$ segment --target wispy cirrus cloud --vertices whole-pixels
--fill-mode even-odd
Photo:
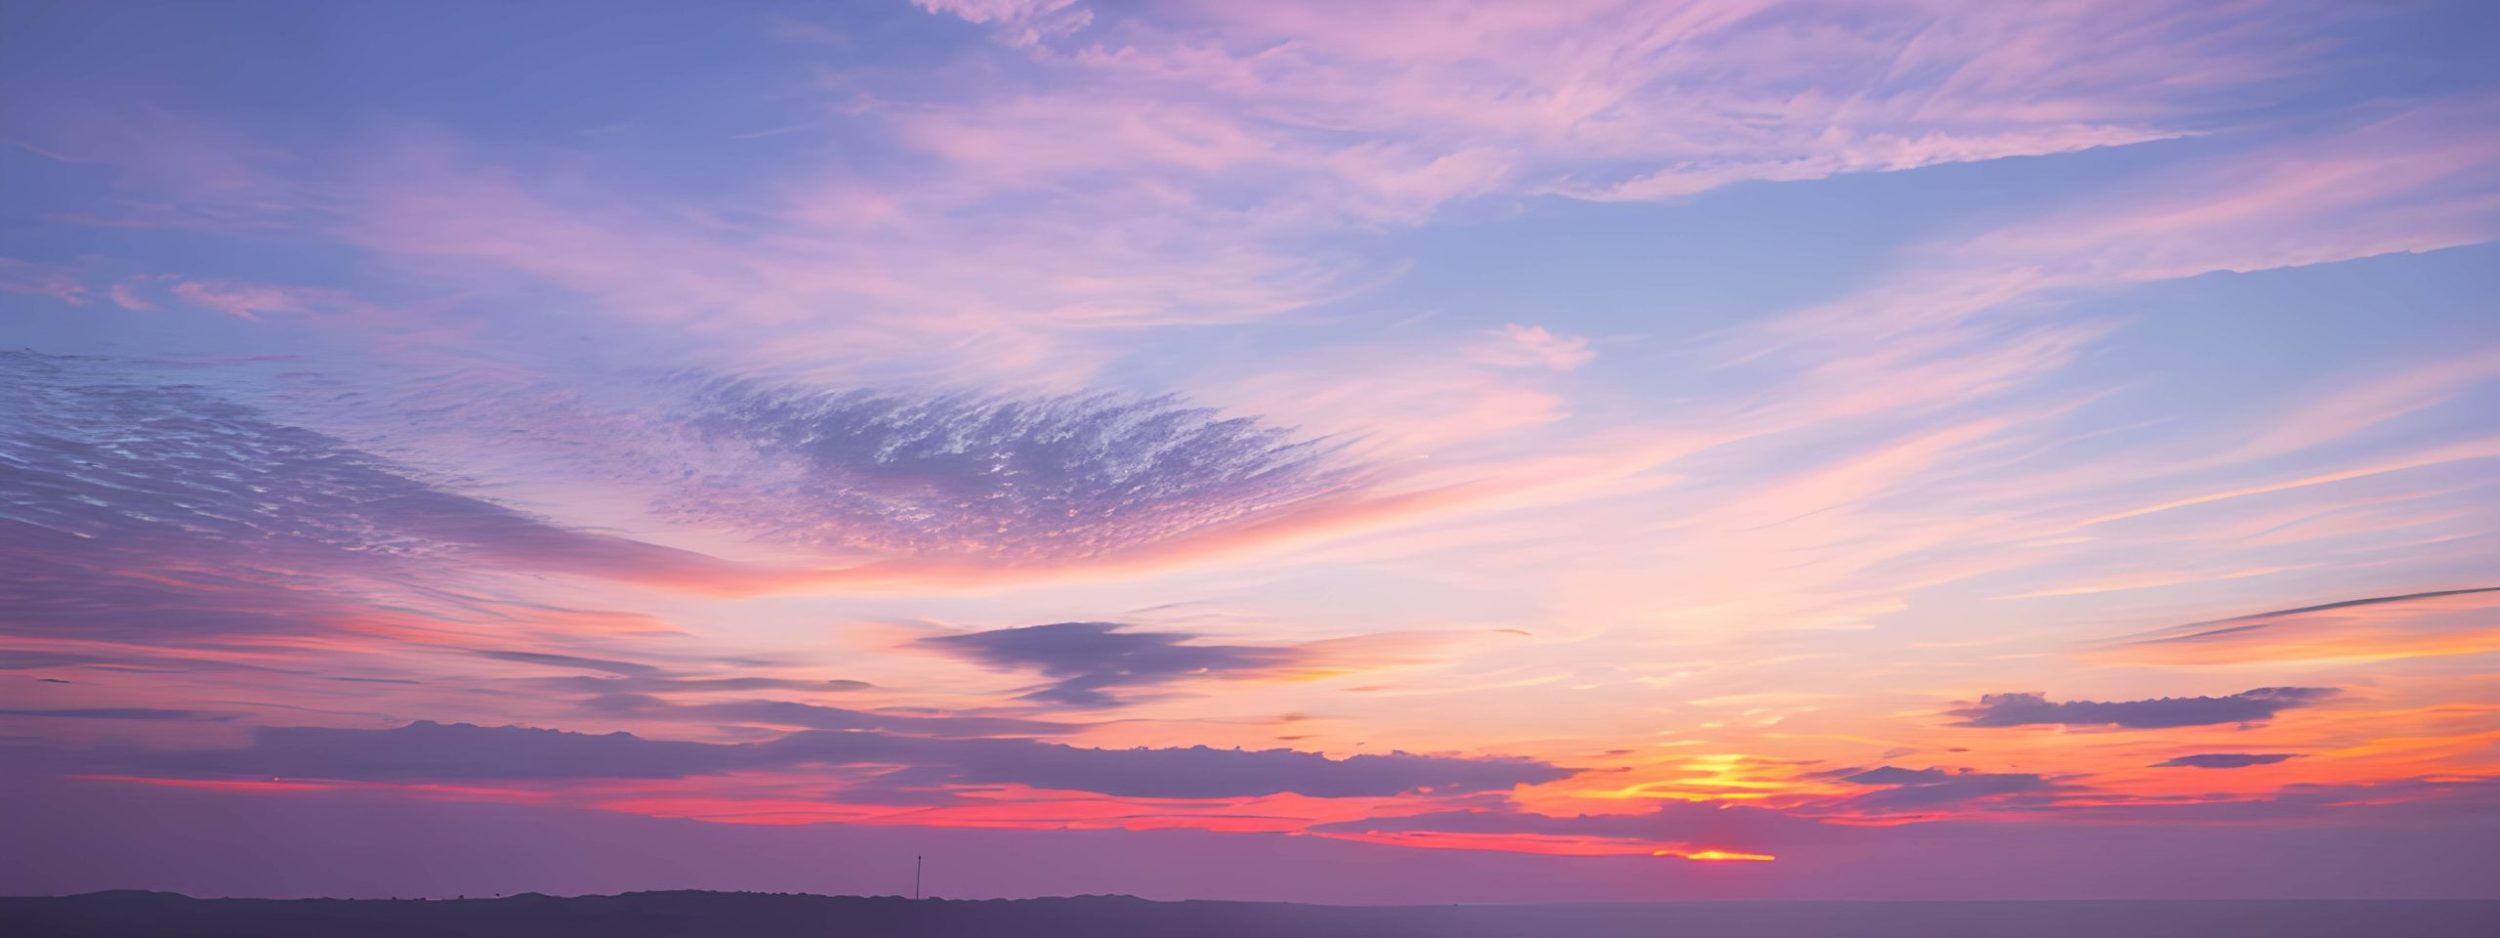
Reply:
[[[1898,2],[1840,11],[1822,2],[1715,2],[1669,5],[1561,4],[1530,10],[1465,1],[1393,5],[1358,23],[1305,3],[1070,19],[1079,9],[949,11],[987,25],[1040,66],[1046,89],[925,117],[915,134],[985,181],[1034,184],[1032,163],[1005,158],[1045,152],[1044,173],[1082,174],[1118,163],[1155,176],[1285,178],[1289,187],[1333,197],[1334,210],[1377,219],[1410,219],[1448,200],[1510,188],[1616,199],[1670,199],[1745,180],[1793,180],[2138,142],[2201,130],[2221,103],[2277,78],[2299,54],[2240,30],[2226,13],[2181,5],[2005,11]],[[1056,124],[1148,108],[1195,134],[1086,156],[1018,131],[1040,126],[1015,115],[1047,108]],[[2166,63],[2176,54],[2215,64],[2186,82]]]
[[[1829,341],[1895,340],[1965,326],[1988,314],[2055,308],[2078,291],[2102,290],[2221,271],[2243,272],[2311,265],[2398,252],[2418,252],[2481,242],[2500,234],[2500,199],[2495,199],[2490,169],[2500,162],[2500,134],[2449,132],[2461,123],[2481,127],[2498,104],[2481,96],[2459,96],[2353,118],[2323,134],[2258,144],[2257,153],[2239,152],[2188,161],[2129,179],[2097,196],[1992,231],[1926,246],[1900,271],[1854,295],[1773,321],[1766,333],[1797,341],[1809,333]]]
[[[2097,648],[2094,655],[2109,659],[2192,664],[2258,661],[2380,660],[2477,654],[2500,647],[2500,632],[2487,623],[2487,612],[2500,602],[2500,587],[2478,587],[2352,599],[2196,622],[2139,634]]]
[[[846,83],[807,117],[863,131],[918,159],[853,163],[841,172],[798,173],[725,204],[676,211],[670,198],[604,198],[602,177],[579,164],[480,151],[447,131],[401,126],[353,146],[299,153],[155,108],[61,132],[82,164],[120,165],[134,188],[172,194],[187,211],[326,235],[411,265],[427,279],[499,284],[516,272],[649,321],[683,325],[699,312],[759,325],[749,356],[803,345],[814,367],[846,348],[856,369],[908,363],[920,373],[1043,376],[1069,387],[1117,356],[1099,330],[1255,321],[1328,301],[1395,272],[1394,260],[1311,248],[1311,239],[1423,222],[1445,205],[1483,196],[1669,200],[1739,181],[1811,179],[2139,142],[2205,131],[2315,53],[2225,11],[2188,4],[2004,12],[1903,0],[1840,13],[1821,1],[1562,6],[1527,13],[1475,2],[1398,5],[1359,25],[1302,3],[1243,10],[1095,10],[1088,6],[929,8],[987,26],[1011,41],[953,67],[888,82]],[[309,294],[206,283],[190,288],[212,307],[248,313],[308,303]],[[971,95],[954,72],[1002,70],[1032,79]],[[966,243],[983,244],[982,265],[955,262]],[[2192,77],[2170,66],[2184,58],[2207,63]]]
[[[2157,644],[2206,641],[2273,627],[2287,620],[2319,614],[2381,606],[2407,604],[2500,592],[2500,587],[2477,587],[2345,600],[2295,608],[2256,613],[2178,626],[2136,641]]]

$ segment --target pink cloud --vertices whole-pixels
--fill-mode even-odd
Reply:
[[[1596,353],[1590,349],[1588,339],[1578,336],[1558,335],[1541,326],[1529,326],[1513,323],[1485,333],[1486,339],[1469,349],[1470,356],[1481,362],[1506,367],[1539,367],[1557,371],[1571,371],[1593,359]]]
[[[40,265],[16,259],[0,258],[0,292],[46,297],[71,306],[82,306],[87,302],[89,290],[77,276],[66,269]]]
[[[132,311],[150,311],[156,309],[155,304],[140,294],[133,283],[126,282],[113,285],[108,291],[109,298],[117,305]]]
[[[2500,234],[2500,198],[2489,173],[2500,161],[2498,101],[2457,98],[2428,104],[2324,136],[2287,140],[2250,151],[2204,158],[2144,175],[2037,218],[1972,237],[1910,252],[1904,271],[1874,288],[1772,324],[1771,329],[1821,337],[1895,335],[1923,328],[1944,328],[2002,309],[2016,309],[2062,290],[2107,288],[2222,271],[2249,271],[2313,265],[2390,253],[2433,250],[2485,241]]]
[[[266,314],[301,315],[359,306],[358,302],[342,291],[244,282],[187,280],[175,283],[168,291],[191,304],[243,319],[256,320]],[[117,293],[117,302],[123,298]]]
[[[2232,455],[2239,459],[2256,459],[2298,451],[2356,435],[2404,417],[2450,403],[2476,387],[2500,381],[2500,349],[2486,349],[2429,362],[2414,362],[2378,369],[2364,379],[2333,388],[2278,417]]]

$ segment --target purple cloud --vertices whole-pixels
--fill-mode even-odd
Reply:
[[[2034,773],[1985,773],[1968,770],[1952,771],[1934,767],[1914,770],[1886,765],[1839,776],[1841,781],[1880,789],[1846,799],[1836,806],[1846,809],[1884,812],[1929,808],[2012,795],[2049,793],[2071,787]]]
[[[1803,842],[1845,837],[1848,829],[1780,811],[1745,805],[1668,801],[1645,813],[1561,816],[1532,813],[1512,807],[1449,811],[1325,823],[1309,828],[1316,833],[1407,833],[1508,834],[1633,840],[1662,843],[1695,843],[1775,849]]]
[[[1113,690],[1165,684],[1195,676],[1247,675],[1269,672],[1292,665],[1302,657],[1294,648],[1191,644],[1198,636],[1187,633],[1122,631],[1127,626],[1103,622],[1069,622],[924,638],[916,644],[1004,669],[1033,669],[1055,681],[1023,696],[1029,699],[1083,708],[1115,707],[1125,702]]]
[[[2340,784],[2296,782],[2264,795],[2238,798],[2206,794],[2183,796],[2131,796],[2122,792],[2098,791],[2091,803],[2022,806],[2066,818],[2156,826],[2173,823],[2218,823],[2298,820],[2328,823],[2361,819],[2420,821],[2475,817],[2500,817],[2500,775],[2461,775],[2457,776]]]
[[[1316,797],[1385,797],[1428,789],[1443,795],[1502,790],[1560,780],[1574,773],[1568,769],[1524,758],[1435,756],[1400,753],[1355,755],[1340,759],[1288,749],[1246,750],[1205,747],[1110,750],[1008,740],[969,740],[942,753],[951,759],[935,773],[948,782],[976,784],[1018,783],[1036,787],[1099,792],[1116,796],[1158,798],[1227,798],[1293,793]]]
[[[602,390],[495,385],[470,377],[398,381],[379,390],[309,374],[282,375],[291,400],[320,402],[334,423],[383,427],[391,438],[455,450],[463,440],[507,454],[535,447],[532,460],[558,477],[643,490],[653,516],[842,555],[982,564],[1069,563],[1116,555],[1255,517],[1275,517],[1358,488],[1361,468],[1342,458],[1338,444],[1164,398],[1131,399],[1109,394],[1007,398],[833,390],[689,373],[641,376]],[[115,619],[115,627],[256,632],[286,631],[295,617],[256,598],[228,609],[190,595],[245,581],[267,594],[326,575],[397,575],[412,566],[455,568],[483,563],[721,590],[741,590],[804,572],[757,570],[695,552],[569,526],[453,489],[417,470],[256,407],[242,372],[165,373],[167,364],[12,352],[0,354],[0,447],[17,455],[0,466],[0,547],[24,551],[31,576],[17,578],[45,621]],[[96,574],[226,553],[241,543],[266,564],[218,564],[218,582],[183,588],[190,571],[126,583]],[[135,425],[150,431],[130,438],[108,430]],[[594,404],[602,394],[642,404]]]
[[[1948,711],[1962,720],[1956,725],[1976,727],[2010,727],[2030,725],[2103,726],[2144,729],[2259,722],[2270,719],[2279,711],[2312,705],[2338,694],[2335,688],[2305,687],[2267,687],[2221,697],[2187,697],[2105,702],[2088,700],[2051,702],[2042,693],[2015,693],[1984,695],[1977,705]]]
[[[255,727],[249,745],[238,749],[126,752],[121,760],[141,770],[191,776],[283,777],[372,781],[612,778],[673,778],[714,773],[761,764],[752,747],[646,739],[622,732],[599,735],[513,726],[491,727],[421,721],[385,731],[313,727]]]
[[[110,707],[106,708],[8,708],[0,709],[0,717],[20,717],[165,721],[222,721],[234,719],[235,714],[182,709]]]
[[[126,364],[96,359],[0,351],[0,495],[0,560],[12,574],[0,580],[0,604],[13,610],[13,628],[91,638],[298,632],[317,628],[341,610],[367,607],[324,592],[338,577],[399,577],[464,561],[614,576],[689,577],[724,571],[731,566],[696,553],[557,526],[511,508],[443,490],[414,473],[313,430],[287,425],[200,385],[173,383]]]
[[[545,679],[536,683],[541,686],[600,694],[635,694],[666,695],[676,693],[741,692],[783,690],[796,691],[835,692],[864,690],[873,687],[869,682],[846,679],[804,679],[753,677],[692,677],[637,672],[604,677],[580,676]]]
[[[1019,399],[826,390],[696,374],[676,376],[666,386],[687,396],[667,417],[697,442],[754,457],[755,465],[667,495],[662,508],[732,521],[772,539],[818,546],[920,554],[970,551],[1003,560],[1065,560],[1112,554],[1344,491],[1357,479],[1331,441],[1297,438],[1287,430],[1186,405],[1171,397],[1127,399],[1105,393]]]
[[[2210,753],[2178,756],[2151,765],[2150,767],[2190,767],[2210,769],[2233,769],[2261,765],[2275,764],[2300,757],[2296,754],[2280,753],[2250,754],[2234,753]]]
[[[284,726],[255,728],[249,746],[233,749],[121,752],[109,760],[128,770],[187,776],[286,777],[378,781],[513,779],[671,778],[793,766],[851,766],[878,771],[883,784],[925,788],[1012,784],[1140,798],[1209,799],[1295,793],[1317,797],[1385,797],[1429,788],[1439,795],[1492,791],[1559,780],[1573,770],[1523,758],[1369,754],[1338,758],[1301,751],[1182,748],[1095,749],[1017,738],[934,738],[865,730],[799,732],[761,743],[721,744],[649,739],[621,732],[599,735],[513,726],[491,727],[422,721],[386,731]]]
[[[472,650],[472,654],[490,659],[563,668],[594,671],[627,676],[646,676],[654,674],[659,669],[646,664],[552,653],[494,650]]]
[[[597,696],[583,703],[586,710],[607,715],[629,715],[637,718],[753,724],[820,730],[867,730],[901,735],[964,738],[970,737],[1055,735],[1076,732],[1086,728],[1079,724],[1015,718],[971,716],[929,716],[872,712],[787,701],[762,700],[674,705],[652,695],[619,693]]]

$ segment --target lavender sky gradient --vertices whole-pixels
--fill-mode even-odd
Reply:
[[[951,0],[842,3],[13,3],[0,6],[0,835],[0,894],[152,887],[213,895],[435,895],[692,887],[894,894],[923,854],[941,896],[1091,893],[1362,902],[1769,897],[2500,897],[2500,432],[2500,9],[2482,2],[1956,2],[1940,0],[1336,4]]]

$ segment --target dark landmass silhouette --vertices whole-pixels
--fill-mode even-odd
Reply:
[[[1189,936],[1193,938],[1404,938],[1511,938],[1515,936],[1594,938],[1897,936],[2111,936],[2219,938],[2238,936],[2500,936],[2500,900],[1975,901],[1971,902],[1755,901],[1536,905],[1338,906],[1212,901],[1162,902],[1115,895],[994,901],[684,891],[562,898],[532,893],[503,898],[442,900],[198,899],[165,892],[115,891],[63,897],[0,897],[0,935],[27,938],[59,936],[206,936],[415,938],[592,935],[610,938],[673,936],[859,936],[863,938],[1040,938]]]

